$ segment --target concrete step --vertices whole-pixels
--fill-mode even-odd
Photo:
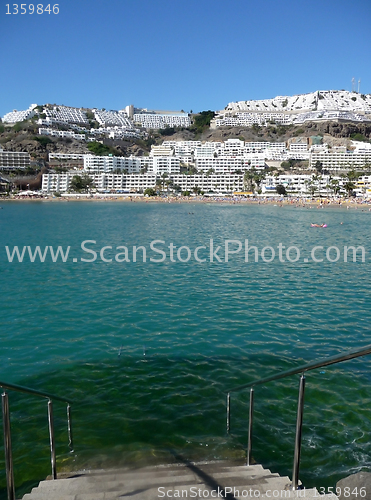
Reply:
[[[237,500],[249,498],[319,498],[323,500],[338,500],[335,495],[320,496],[316,489],[293,492],[288,491],[290,481],[288,477],[282,477],[258,465],[250,466],[235,466],[222,462],[172,464],[164,466],[156,466],[133,469],[128,468],[109,470],[85,471],[79,471],[61,479],[40,481],[39,486],[24,496],[22,500],[123,500],[126,496],[132,500],[153,500],[175,498],[192,498],[196,499],[213,498],[224,498],[230,500]]]

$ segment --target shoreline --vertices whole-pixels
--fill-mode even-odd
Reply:
[[[177,204],[217,204],[240,205],[267,205],[280,207],[291,206],[298,208],[315,208],[319,209],[327,207],[348,208],[368,207],[371,212],[371,199],[342,199],[320,198],[311,199],[307,198],[298,198],[274,199],[270,197],[264,198],[224,197],[220,196],[210,197],[203,197],[199,196],[191,197],[166,197],[156,196],[152,197],[134,196],[118,196],[113,194],[110,196],[97,196],[75,195],[70,196],[66,195],[60,197],[50,196],[17,196],[0,198],[0,207],[2,202],[40,202],[44,203],[93,202],[110,202],[141,203],[149,204],[154,203]]]

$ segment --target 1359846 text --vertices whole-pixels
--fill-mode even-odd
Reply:
[[[6,15],[13,15],[22,14],[20,15],[29,14],[59,14],[59,4],[53,4],[55,5],[49,4],[46,5],[42,4],[6,4]]]

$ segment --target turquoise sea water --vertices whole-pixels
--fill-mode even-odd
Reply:
[[[216,204],[72,203],[3,203],[0,212],[0,233],[1,365],[0,380],[44,390],[73,399],[74,454],[68,452],[64,404],[55,403],[55,416],[58,469],[173,460],[174,451],[192,459],[244,459],[247,436],[248,392],[232,395],[232,435],[225,435],[225,394],[231,387],[358,346],[370,344],[370,270],[371,212],[330,208],[321,210],[287,207]],[[305,485],[331,486],[341,477],[371,465],[371,362],[369,356],[307,374],[301,470],[300,477]],[[298,380],[297,376],[255,389],[254,459],[274,471],[291,475],[296,414]],[[16,483],[20,492],[50,473],[46,400],[10,393]],[[5,246],[71,247],[68,262],[30,261],[27,252],[23,262],[8,262]],[[272,262],[256,261],[251,249],[247,263],[242,250],[224,262],[224,241],[237,240],[259,249],[274,247],[277,256]],[[171,262],[168,247],[172,242],[177,248],[205,246],[198,254],[207,261]],[[366,262],[344,262],[343,245],[365,246]],[[342,253],[338,262],[328,262],[325,258],[326,247],[337,246]],[[290,246],[299,247],[301,254],[299,262],[287,262],[285,251]],[[118,246],[127,246],[131,262],[115,262]],[[146,247],[147,262],[142,262],[142,251],[138,251],[137,262],[132,262],[133,245]],[[81,242],[88,240],[84,246],[99,253],[96,262],[81,262],[81,258],[92,260],[93,254],[82,251]],[[166,252],[165,262],[149,262],[162,257],[149,246],[156,239],[156,247]],[[210,239],[217,251],[223,262],[210,262]],[[312,262],[309,251],[316,246],[324,246],[314,254],[324,262]],[[1,486],[5,486],[4,462],[0,454]],[[310,222],[329,224],[326,229],[310,228]],[[279,244],[286,246],[280,263],[277,249]],[[110,246],[103,255],[109,262],[99,259],[100,248]],[[185,261],[188,251],[183,249],[180,256]],[[329,254],[333,261],[337,254],[333,248]],[[263,255],[269,261],[270,249]]]

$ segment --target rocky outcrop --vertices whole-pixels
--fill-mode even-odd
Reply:
[[[359,472],[357,473],[342,479],[336,483],[336,493],[339,499],[340,500],[358,500],[362,498],[366,500],[371,498],[371,472]]]

